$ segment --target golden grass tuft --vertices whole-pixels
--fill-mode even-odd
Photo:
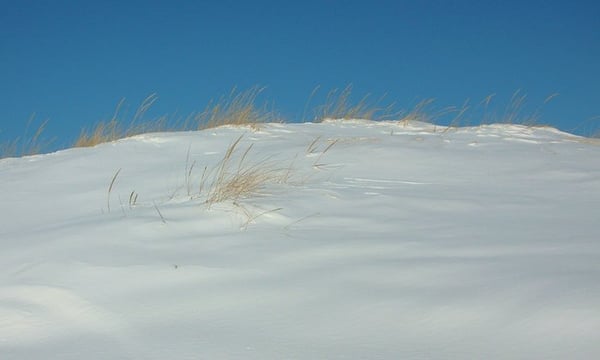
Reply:
[[[257,98],[265,89],[257,86],[239,93],[235,87],[227,96],[223,96],[216,101],[211,101],[202,112],[193,115],[188,118],[184,127],[189,129],[200,130],[228,125],[237,126],[245,126],[256,130],[261,123],[276,122],[282,122],[275,113],[276,112],[269,110],[266,104],[260,107],[256,106]]]
[[[119,124],[115,119],[107,122],[101,122],[96,125],[93,130],[82,129],[80,134],[73,146],[76,147],[91,147],[103,143],[113,141],[126,136],[119,128]]]
[[[74,143],[73,147],[88,147],[95,146],[99,144],[109,142],[143,133],[158,131],[166,129],[167,116],[163,116],[156,119],[144,121],[143,117],[158,98],[156,94],[151,94],[143,100],[130,122],[125,126],[123,121],[119,117],[119,113],[124,102],[124,98],[120,101],[111,120],[98,122],[92,129],[82,129],[79,136]]]
[[[205,200],[209,207],[214,204],[225,201],[232,201],[236,202],[242,198],[258,194],[261,188],[268,183],[273,182],[281,182],[287,174],[274,168],[265,160],[252,164],[247,162],[247,157],[252,148],[252,145],[248,146],[237,162],[234,159],[234,154],[238,152],[238,147],[243,135],[235,140],[228,148],[216,169],[212,182],[208,188]],[[201,188],[204,186],[204,173]]]
[[[192,191],[192,178],[196,161],[190,161],[190,147],[187,153],[185,173],[185,186],[178,187],[168,200],[172,200],[176,196],[178,191],[183,187],[187,188],[187,195],[190,200],[198,200],[209,209],[214,205],[218,203],[228,202],[236,208],[241,210],[248,218],[240,228],[244,229],[257,218],[282,209],[278,208],[266,210],[262,209],[257,213],[249,207],[242,201],[248,198],[265,194],[261,191],[269,184],[292,184],[291,177],[293,170],[293,163],[286,167],[275,167],[276,162],[270,161],[268,157],[258,161],[249,161],[253,143],[242,151],[240,144],[245,135],[241,135],[232,142],[226,150],[222,158],[211,170],[205,165],[196,191]],[[111,195],[121,172],[119,168],[111,178],[106,195],[106,203],[107,211],[111,213]],[[140,205],[138,201],[139,195],[136,191],[130,191],[128,201],[128,208],[132,210]],[[150,203],[155,209],[163,223],[167,222],[156,203]],[[329,145],[323,152],[327,152],[333,145]],[[125,211],[123,203],[121,203],[121,211]]]
[[[315,111],[314,122],[320,122],[330,119],[341,119],[346,120],[353,119],[376,120],[383,120],[396,118],[400,114],[394,111],[394,103],[385,106],[381,106],[384,97],[374,102],[370,100],[370,95],[368,94],[362,97],[360,101],[354,103],[351,99],[352,91],[352,85],[348,85],[343,90],[336,89],[332,90],[326,95],[325,103],[317,107]],[[317,92],[318,88],[316,88],[311,95],[311,98]]]

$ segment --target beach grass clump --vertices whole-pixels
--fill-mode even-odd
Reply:
[[[202,112],[192,114],[186,121],[184,125],[184,129],[195,130],[201,130],[223,126],[242,126],[257,129],[261,123],[282,122],[273,110],[269,110],[267,103],[261,106],[257,106],[257,99],[265,88],[257,87],[253,87],[248,90],[239,92],[236,87],[227,95],[220,97],[217,101],[211,100]]]
[[[168,130],[167,124],[168,116],[162,116],[149,120],[144,119],[144,116],[158,98],[156,94],[151,94],[143,100],[130,121],[123,120],[120,115],[121,109],[124,103],[124,98],[119,103],[111,119],[107,121],[100,121],[90,129],[82,129],[79,136],[74,143],[73,147],[89,147],[144,133]]]
[[[127,133],[122,130],[119,122],[113,119],[107,122],[102,121],[95,125],[93,129],[90,130],[86,129],[82,129],[78,137],[72,146],[76,147],[91,147],[100,144],[116,140],[127,136]]]
[[[349,85],[344,88],[331,90],[327,95],[323,104],[316,107],[314,111],[314,122],[320,122],[333,119],[338,120],[360,119],[367,120],[390,120],[398,117],[400,113],[394,110],[395,104],[382,105],[385,97],[372,101],[369,93],[357,101],[353,101],[352,96],[352,85]],[[318,87],[311,93],[311,98],[317,93]]]
[[[239,151],[239,145],[243,135],[235,140],[227,149],[223,157],[217,166],[210,174],[212,179],[206,187],[206,174],[204,173],[201,181],[200,192],[206,188],[205,201],[209,207],[214,204],[226,201],[231,201],[236,202],[241,199],[259,194],[261,189],[268,183],[282,182],[287,174],[283,171],[272,166],[267,159],[256,162],[250,162],[247,157],[253,146],[249,145],[243,152]],[[234,155],[242,153],[239,157]]]

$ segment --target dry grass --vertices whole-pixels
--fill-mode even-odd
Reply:
[[[407,112],[403,114],[399,121],[406,125],[410,122],[415,121],[433,123],[437,119],[451,112],[452,112],[452,108],[447,108],[440,111],[432,111],[428,109],[434,102],[434,99],[427,99],[417,103],[412,110]]]
[[[167,117],[163,116],[156,119],[145,121],[143,118],[146,113],[156,101],[158,98],[155,93],[144,99],[136,111],[133,117],[128,124],[119,118],[121,109],[125,100],[120,101],[111,120],[98,122],[92,129],[83,129],[73,146],[76,147],[88,147],[95,146],[99,144],[109,142],[143,133],[163,130],[167,128]]]
[[[338,143],[340,139],[336,139],[331,139],[327,140],[325,147],[321,150],[319,155],[315,161],[314,160],[313,167],[316,168],[321,168],[325,166],[325,164],[321,163],[321,159],[332,147]],[[313,140],[307,149],[307,153],[309,154],[313,154],[315,152],[317,144],[320,138],[321,137],[318,137],[314,140]]]
[[[254,87],[246,91],[238,92],[235,87],[227,96],[223,96],[216,101],[211,101],[202,112],[190,116],[186,121],[183,127],[187,129],[200,130],[227,125],[238,126],[245,126],[256,129],[263,123],[274,122],[282,122],[273,111],[268,109],[267,103],[259,108],[256,104],[257,98],[264,90],[264,88]]]
[[[111,209],[110,206],[110,199],[112,190],[114,186],[116,180],[118,176],[122,169],[120,167],[116,172],[112,178],[107,191],[107,210],[110,214]]]
[[[335,89],[329,92],[326,97],[325,103],[317,107],[315,111],[314,122],[321,122],[328,119],[347,119],[383,120],[397,118],[400,113],[394,111],[395,104],[390,104],[386,106],[381,105],[384,99],[384,97],[372,102],[369,94],[365,95],[357,102],[352,102],[352,86],[348,85],[343,90]],[[316,94],[317,88],[312,92],[311,97]]]
[[[112,120],[107,122],[101,122],[96,125],[93,130],[83,129],[73,146],[76,147],[91,147],[103,143],[113,141],[126,136],[120,128],[119,122]]]
[[[460,107],[448,107],[437,111],[433,106],[433,98],[419,102],[411,111],[396,111],[394,103],[383,106],[384,96],[372,102],[370,95],[364,96],[357,101],[352,100],[352,85],[341,89],[335,89],[327,93],[324,103],[314,109],[313,122],[320,122],[327,119],[347,119],[392,120],[407,124],[413,121],[450,124],[443,131],[465,126],[495,123],[518,124],[529,126],[540,126],[541,108],[558,95],[553,93],[534,111],[529,113],[525,112],[526,96],[519,91],[515,92],[506,106],[500,111],[490,111],[495,95],[491,95],[472,107],[468,100]],[[208,103],[203,112],[195,113],[176,121],[167,115],[148,120],[144,117],[159,97],[153,94],[144,99],[131,119],[127,121],[120,115],[124,100],[119,103],[111,119],[97,123],[93,128],[83,129],[72,146],[78,147],[88,147],[143,133],[162,131],[199,130],[227,125],[248,127],[257,130],[262,123],[283,122],[268,105],[257,106],[257,100],[265,88],[254,87],[245,91],[239,91],[235,88],[228,94]],[[24,136],[0,145],[0,157],[31,155],[41,152],[50,143],[41,141],[41,135],[47,125],[44,121],[32,135],[26,131]],[[317,87],[309,97],[306,108],[319,89]],[[588,133],[593,134],[593,128]]]
[[[144,120],[143,118],[146,113],[157,100],[156,94],[152,94],[142,101],[131,121],[127,123],[119,118],[119,113],[124,101],[122,101],[118,105],[112,119],[108,121],[101,121],[91,129],[83,129],[74,144],[75,147],[87,147],[109,142],[143,133],[162,131],[193,130],[200,130],[227,125],[240,126],[248,126],[256,130],[261,123],[280,121],[273,111],[268,111],[267,105],[256,107],[256,99],[265,88],[254,87],[246,91],[239,92],[234,88],[227,96],[223,96],[216,101],[211,101],[201,113],[193,113],[186,117],[181,126],[169,124],[169,117],[165,115],[153,120]]]
[[[585,133],[590,134],[588,137],[596,140],[600,139],[600,116],[593,116],[583,121],[573,128],[570,132],[575,132],[577,131]]]
[[[384,106],[385,95],[373,102],[369,93],[356,102],[352,102],[352,86],[349,85],[342,90],[334,89],[328,93],[324,104],[317,107],[315,111],[315,122],[321,122],[325,120],[337,119],[348,120],[356,119],[365,120],[395,120],[407,124],[412,121],[430,122],[431,123],[440,118],[454,112],[459,112],[456,108],[450,107],[439,110],[432,109],[433,99],[426,99],[416,104],[413,109],[408,111],[402,110],[397,110],[395,103],[390,103]],[[317,88],[311,93],[311,97],[315,95]]]
[[[237,161],[235,155],[239,153],[238,148],[243,136],[240,136],[229,146],[219,164],[213,172],[212,180],[208,188],[205,201],[209,207],[214,204],[225,201],[231,201],[236,202],[243,198],[258,194],[261,189],[268,183],[273,182],[281,182],[286,174],[282,170],[272,168],[266,159],[255,163],[249,163],[247,158],[252,148],[252,145],[248,146],[243,152]],[[206,181],[205,172],[201,181],[200,192],[204,188]]]
[[[30,117],[27,123],[24,135],[8,142],[0,144],[0,158],[25,156],[38,154],[45,148],[50,145],[52,141],[45,141],[42,139],[42,135],[47,125],[48,120],[43,121],[37,128],[33,134],[29,135],[29,130],[34,122],[35,114]]]
[[[267,185],[272,184],[292,183],[291,178],[293,163],[286,167],[276,167],[276,162],[267,158],[257,161],[250,160],[250,155],[253,148],[253,143],[243,149],[239,146],[243,139],[243,134],[232,142],[226,150],[221,160],[210,170],[208,166],[204,166],[199,182],[193,181],[196,161],[191,161],[190,156],[191,149],[188,148],[185,172],[185,185],[177,189],[167,200],[173,199],[181,188],[185,187],[190,200],[198,200],[209,209],[216,204],[226,202],[242,212],[247,218],[240,228],[245,229],[252,222],[259,217],[281,210],[281,208],[263,210],[249,206],[243,200],[262,194]],[[113,175],[109,183],[106,194],[106,204],[107,212],[111,213],[111,197],[121,171],[119,168]],[[128,201],[128,207],[130,211],[137,207],[139,194],[135,191],[130,191]],[[145,205],[153,207],[163,223],[167,223],[166,217],[162,213],[155,201]],[[120,201],[121,209],[125,213],[125,206]],[[323,152],[327,152],[333,145],[329,145]],[[193,191],[195,182],[198,186]]]
[[[435,123],[435,119],[451,115],[451,120],[446,122],[448,124],[442,132],[446,132],[460,127],[471,126],[479,126],[489,124],[498,124],[521,125],[528,127],[542,127],[547,126],[540,122],[543,107],[559,95],[555,93],[549,96],[536,108],[532,111],[526,111],[527,95],[518,90],[512,96],[505,106],[499,110],[492,105],[497,94],[490,94],[481,101],[472,107],[469,100],[465,101],[461,107],[449,107],[442,110],[429,117],[426,122]],[[430,114],[431,110],[426,113]]]
[[[434,107],[434,99],[426,99],[416,104],[412,110],[406,111],[396,111],[393,104],[382,106],[383,97],[375,102],[370,101],[370,95],[363,96],[359,102],[351,102],[352,87],[348,86],[341,91],[335,90],[328,93],[325,104],[317,107],[315,121],[319,122],[329,119],[395,120],[406,125],[411,122],[416,121],[435,124],[440,122],[449,124],[444,131],[455,128],[477,124],[501,123],[506,124],[517,124],[531,127],[546,126],[540,122],[543,107],[559,95],[553,94],[547,97],[540,106],[531,112],[526,112],[527,95],[518,90],[514,93],[502,111],[491,110],[495,94],[489,95],[485,99],[475,106],[471,106],[468,99],[459,107],[451,106],[438,109]]]

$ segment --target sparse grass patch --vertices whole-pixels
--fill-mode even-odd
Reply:
[[[254,87],[246,91],[239,92],[234,88],[227,96],[223,96],[216,101],[211,101],[202,112],[189,114],[181,125],[169,124],[169,118],[166,114],[154,120],[144,120],[143,118],[146,113],[157,100],[156,94],[152,94],[142,101],[131,121],[126,122],[119,118],[119,113],[123,104],[123,100],[119,103],[111,120],[98,122],[92,129],[83,129],[74,144],[75,147],[88,147],[144,133],[162,131],[195,130],[200,130],[227,125],[240,126],[246,126],[257,130],[260,124],[270,122],[280,122],[274,111],[269,111],[266,104],[261,107],[256,106],[256,99],[265,88]]]
[[[342,90],[334,89],[328,93],[324,104],[316,107],[314,121],[319,122],[326,120],[373,120],[377,121],[386,120],[391,120],[398,121],[406,125],[412,121],[429,122],[431,123],[437,119],[453,112],[457,112],[456,108],[452,107],[445,108],[439,111],[431,111],[430,108],[435,99],[426,99],[416,104],[411,111],[397,110],[394,102],[384,105],[385,95],[374,101],[369,94],[365,95],[357,102],[352,101],[352,87],[350,84]],[[311,98],[316,92],[316,88],[311,95]]]
[[[145,114],[155,102],[158,98],[156,94],[152,94],[143,100],[130,122],[127,124],[119,118],[119,113],[125,100],[120,101],[111,120],[98,122],[92,129],[82,129],[79,136],[73,146],[76,147],[88,147],[95,146],[99,144],[114,141],[123,138],[149,132],[160,131],[167,128],[168,116],[162,116],[152,120],[142,120]]]
[[[19,146],[19,139],[15,139],[17,140],[10,141],[3,143],[0,144],[0,159],[5,158],[11,157],[15,157],[19,156],[18,150]]]
[[[115,119],[107,122],[101,122],[96,125],[93,130],[82,129],[81,133],[75,142],[73,147],[91,147],[99,144],[116,140],[126,136],[126,134],[119,128],[119,124]]]
[[[505,106],[499,110],[493,108],[493,101],[496,95],[491,93],[480,102],[473,106],[470,104],[470,100],[466,100],[461,107],[450,107],[443,109],[426,121],[435,124],[434,118],[444,118],[447,120],[441,122],[448,124],[442,132],[446,132],[460,127],[471,126],[477,126],[495,124],[522,125],[528,127],[543,127],[547,125],[540,123],[542,108],[559,94],[553,94],[547,97],[540,106],[531,111],[526,111],[527,95],[517,90],[511,97]],[[447,116],[451,116],[449,122]]]
[[[311,154],[315,152],[317,148],[318,143],[321,138],[321,136],[317,136],[309,145],[307,148],[306,152],[307,154]]]
[[[211,128],[227,125],[240,126],[246,126],[256,130],[261,123],[276,122],[282,122],[274,112],[268,109],[267,103],[260,107],[256,105],[257,98],[265,88],[254,87],[246,91],[238,92],[235,87],[227,96],[223,96],[216,101],[211,101],[202,112],[193,115],[189,117],[184,126],[187,129],[201,130]]]
[[[392,120],[406,126],[411,122],[417,121],[434,124],[448,124],[441,126],[444,132],[460,127],[495,123],[518,124],[530,127],[540,126],[541,108],[558,95],[549,95],[537,109],[528,113],[525,106],[527,96],[518,91],[514,93],[504,108],[499,111],[490,111],[495,94],[490,95],[472,107],[468,99],[459,107],[447,107],[437,111],[433,106],[434,99],[427,99],[420,102],[410,111],[396,111],[394,102],[383,106],[384,96],[374,101],[368,94],[357,101],[352,100],[352,85],[340,89],[334,89],[325,96],[324,103],[313,110],[312,122],[320,122],[330,119]],[[156,94],[152,94],[143,100],[130,120],[126,122],[120,114],[124,101],[119,102],[111,119],[98,122],[93,128],[84,128],[72,146],[77,147],[88,147],[144,133],[163,131],[200,130],[228,125],[247,127],[256,131],[263,123],[283,122],[280,116],[266,104],[258,106],[257,100],[265,88],[254,87],[244,91],[239,91],[235,88],[228,94],[208,103],[202,112],[192,113],[186,117],[179,117],[163,115],[149,120],[145,119],[147,112],[156,102],[158,98]],[[44,150],[49,144],[39,140],[47,122],[43,122],[35,133],[29,135],[27,130],[24,136],[0,145],[0,157],[31,155]],[[305,115],[310,102],[317,92],[318,86],[311,94],[304,110]],[[590,128],[587,133],[596,137],[600,136],[589,124],[585,126]],[[311,144],[307,151],[312,152],[316,144]],[[571,131],[584,127],[582,125]],[[434,125],[434,133],[438,125]]]
[[[46,141],[42,139],[42,135],[46,127],[48,120],[43,121],[32,135],[29,131],[35,119],[35,114],[30,117],[27,123],[25,131],[23,136],[11,141],[0,144],[0,158],[25,156],[38,154],[44,150],[48,146],[53,142],[51,141]]]
[[[217,167],[213,178],[208,188],[205,201],[209,208],[214,204],[225,201],[232,201],[236,202],[242,198],[248,197],[252,195],[256,195],[263,186],[270,182],[280,182],[285,174],[281,169],[276,169],[271,166],[266,159],[255,163],[248,163],[247,157],[252,148],[252,145],[248,146],[237,162],[234,159],[234,155],[243,136],[240,136],[232,143],[226,151],[224,156]]]
[[[302,179],[296,178],[295,163],[300,154],[296,154],[290,162],[283,162],[269,155],[257,159],[253,154],[254,143],[243,146],[244,135],[240,135],[232,141],[218,161],[212,165],[197,166],[201,161],[193,158],[191,146],[187,150],[185,159],[184,184],[175,187],[175,192],[161,200],[147,200],[139,203],[140,194],[136,191],[128,191],[128,200],[121,201],[121,196],[113,194],[123,173],[122,169],[117,169],[111,177],[106,190],[106,208],[108,213],[112,212],[111,200],[118,199],[123,216],[127,218],[127,211],[138,211],[143,209],[146,213],[153,212],[163,224],[169,225],[168,211],[163,212],[171,200],[175,200],[175,204],[180,204],[181,200],[191,201],[201,208],[209,210],[217,204],[226,204],[216,207],[217,211],[231,212],[241,216],[240,230],[245,230],[258,219],[266,218],[283,209],[282,207],[270,206],[260,202],[247,201],[259,196],[271,196],[275,194],[280,185],[295,185],[302,184],[314,174],[302,174]],[[319,170],[327,165],[320,162],[323,156],[331,151],[341,141],[347,140],[352,143],[362,141],[362,138],[344,138],[324,139],[317,137],[306,146],[306,159],[302,162],[307,169],[311,169],[311,162],[308,158],[315,157],[312,167]],[[285,227],[286,231],[293,225],[320,213],[314,213],[291,223]],[[265,192],[270,186],[274,186],[271,192]]]
[[[587,137],[595,139],[600,139],[600,116],[593,116],[583,121],[571,130],[569,131],[573,132],[577,131],[589,134],[591,134]]]
[[[436,112],[432,111],[429,111],[428,107],[432,105],[435,99],[427,99],[421,101],[415,105],[413,109],[405,113],[403,113],[399,120],[402,123],[406,126],[409,122],[415,121],[433,123],[436,119],[454,111],[454,108],[446,108]]]
[[[227,202],[243,212],[247,219],[242,226],[243,230],[253,221],[259,217],[281,210],[281,208],[253,211],[242,201],[251,197],[263,194],[262,190],[269,184],[284,184],[291,183],[293,168],[293,162],[288,166],[277,167],[278,161],[270,161],[270,156],[254,162],[250,160],[250,154],[253,148],[253,143],[243,149],[239,146],[244,136],[242,134],[229,145],[220,161],[212,167],[204,166],[200,178],[195,178],[193,173],[196,166],[196,161],[190,159],[191,148],[187,151],[185,172],[184,177],[185,185],[177,188],[176,192],[169,197],[167,201],[172,200],[183,187],[187,193],[188,199],[199,201],[209,209],[215,204]],[[111,213],[111,197],[121,171],[119,168],[113,175],[109,183],[106,195],[106,203],[107,211]],[[130,191],[128,199],[128,209],[132,210],[140,205],[138,201],[139,194],[135,191]],[[162,222],[167,223],[158,206],[154,200],[152,203],[140,204],[144,207],[153,207],[158,214]],[[125,206],[121,202],[121,209],[125,214]],[[335,142],[322,151],[327,152]]]
[[[321,158],[335,145],[339,143],[349,139],[343,139],[339,138],[333,139],[327,139],[324,144],[320,144],[321,136],[317,136],[308,146],[306,150],[306,155],[314,155],[318,154],[317,159],[313,163],[313,168],[319,169],[325,166],[325,164],[321,163]],[[320,147],[322,149],[319,151]]]
[[[350,119],[383,120],[396,118],[400,113],[394,111],[395,104],[392,103],[386,106],[381,106],[384,97],[372,102],[369,94],[365,95],[357,102],[353,102],[351,98],[352,92],[352,86],[348,85],[343,90],[335,89],[329,92],[326,97],[325,103],[319,106],[315,110],[314,122],[321,122],[328,119],[342,119],[346,120]],[[317,89],[316,88],[311,97],[315,94]]]

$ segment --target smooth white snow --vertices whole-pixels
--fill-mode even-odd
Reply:
[[[91,148],[71,149],[44,155],[0,160],[0,359],[547,359],[590,359],[600,357],[600,145],[553,129],[503,125],[448,129],[422,123],[353,121],[303,124],[267,124],[256,131],[245,128],[225,127],[197,132],[146,134]],[[231,142],[244,134],[234,158],[234,168],[246,148],[253,144],[244,162],[291,172],[288,182],[268,183],[255,196],[207,206],[199,190],[204,167],[215,169]],[[119,168],[120,172],[108,197],[108,185]],[[139,195],[135,205],[128,204],[132,191]]]

